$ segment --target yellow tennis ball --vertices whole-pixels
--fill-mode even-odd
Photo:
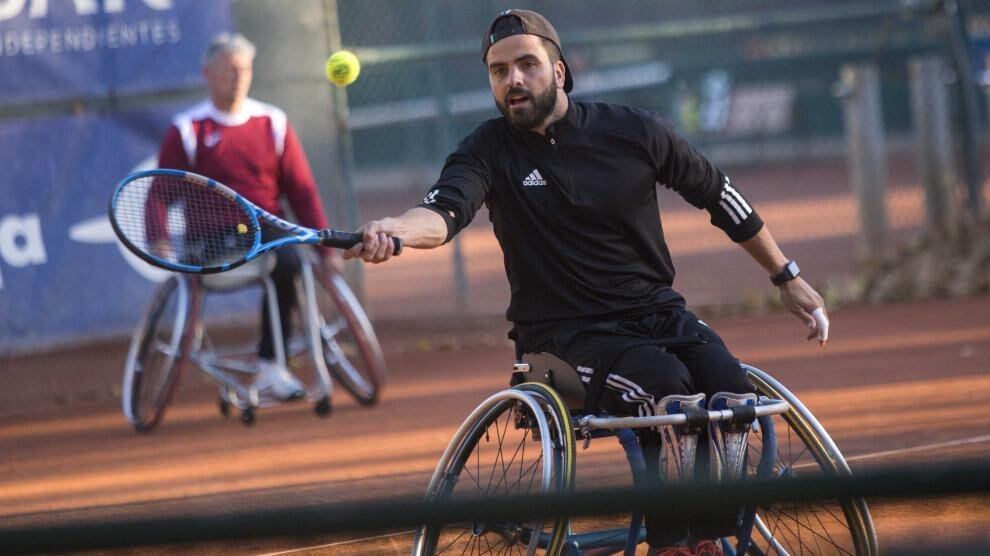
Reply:
[[[247,233],[248,229],[246,225],[242,223],[238,223],[237,228],[238,233],[243,234]]]
[[[334,53],[328,58],[325,67],[325,71],[327,79],[339,87],[344,87],[354,82],[357,78],[360,72],[360,63],[356,56],[349,51],[342,50]]]

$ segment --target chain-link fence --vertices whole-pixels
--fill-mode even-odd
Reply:
[[[686,2],[645,0],[614,3],[587,1],[526,3],[555,23],[576,80],[572,98],[634,105],[658,111],[732,177],[752,200],[789,256],[798,260],[813,283],[846,287],[861,261],[913,238],[930,222],[941,222],[963,206],[961,114],[959,79],[953,61],[951,20],[943,3],[884,0]],[[356,52],[362,62],[361,78],[346,90],[354,165],[350,183],[360,198],[360,221],[393,214],[417,203],[458,141],[486,118],[497,117],[480,57],[480,35],[494,16],[515,4],[504,2],[413,2],[340,0],[337,5],[342,46]],[[431,317],[439,322],[456,315],[495,315],[505,308],[508,296],[500,253],[483,210],[452,246],[433,251],[409,251],[401,259],[365,272],[366,299],[375,316],[396,319]],[[664,189],[662,222],[679,272],[675,286],[695,305],[737,305],[769,295],[764,273],[685,202]],[[965,2],[969,35],[978,41],[990,34],[990,5]]]

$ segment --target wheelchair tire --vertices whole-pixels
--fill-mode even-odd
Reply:
[[[751,533],[752,542],[744,551],[749,554],[840,554],[873,555],[878,553],[875,531],[866,501],[861,498],[840,500],[822,500],[805,503],[783,503],[756,509],[757,522]],[[773,417],[772,433],[765,425],[750,432],[746,476],[762,478],[824,475],[833,476],[852,475],[841,453],[825,430],[795,395],[766,373],[754,367],[743,365],[758,394],[787,401],[791,406],[787,413]],[[759,465],[763,452],[772,444],[777,445],[772,467],[766,459],[763,466]]]
[[[562,492],[573,490],[576,476],[576,442],[573,425],[568,407],[555,390],[545,384],[532,382],[519,384],[513,388],[530,393],[540,398],[540,402],[547,414],[555,450],[559,451]],[[569,520],[567,516],[558,516],[552,530],[557,533],[549,537],[554,541],[548,544],[544,553],[552,555],[560,553],[569,530]]]
[[[427,499],[436,501],[466,499],[493,498],[497,496],[564,492],[572,488],[574,477],[575,442],[567,409],[553,391],[541,385],[522,385],[495,394],[479,406],[461,426],[439,463],[427,493]],[[416,532],[413,555],[454,554],[491,554],[514,553],[555,555],[560,553],[567,533],[568,518],[560,517],[548,523],[538,519],[514,521],[476,522],[421,526]]]
[[[333,378],[362,405],[371,405],[376,403],[385,384],[387,369],[382,350],[371,323],[356,297],[342,277],[336,274],[328,277],[323,272],[314,272],[318,286],[317,301],[322,319],[321,332],[324,359]]]
[[[194,334],[200,296],[198,287],[192,284],[190,279],[173,275],[158,287],[133,336],[125,365],[122,389],[122,406],[125,417],[136,431],[146,433],[153,431],[163,418],[166,407],[170,403],[187,360]]]

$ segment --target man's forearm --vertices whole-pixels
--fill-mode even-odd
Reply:
[[[759,264],[771,275],[776,274],[781,271],[788,260],[771,234],[766,224],[756,235],[749,239],[738,244]]]
[[[406,247],[426,249],[438,247],[443,244],[447,237],[448,232],[445,220],[438,214],[432,210],[420,207],[410,209],[400,216],[392,218],[385,218],[380,222],[390,235],[401,238]]]

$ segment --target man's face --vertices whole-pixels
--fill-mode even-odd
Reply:
[[[563,63],[552,64],[540,38],[533,35],[524,34],[510,36],[499,41],[490,47],[486,59],[491,89],[498,109],[514,127],[529,130],[539,127],[553,111],[557,100],[557,89],[563,85]]]
[[[216,101],[228,105],[242,100],[247,97],[251,84],[253,59],[248,54],[233,52],[221,52],[215,56],[211,62],[204,67],[206,82],[212,98]]]

